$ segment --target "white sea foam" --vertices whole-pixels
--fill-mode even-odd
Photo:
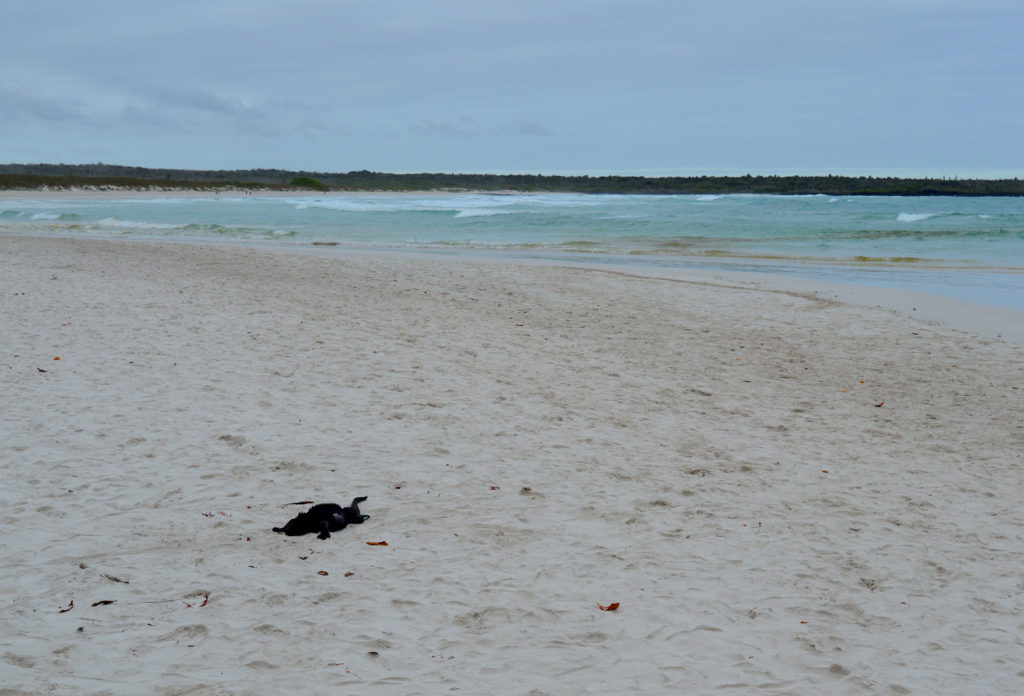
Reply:
[[[724,197],[723,195],[713,194],[707,194],[705,195],[698,195],[696,198],[697,201],[712,201],[720,199]]]
[[[158,230],[181,229],[180,225],[169,223],[157,223],[136,221],[124,220],[114,217],[109,217],[100,220],[93,224],[98,227],[114,227],[123,229],[152,230]]]
[[[486,217],[498,215],[502,215],[514,213],[516,211],[508,210],[501,210],[489,208],[477,208],[473,209],[464,209],[459,211],[455,216],[457,218],[480,217]]]
[[[914,222],[926,220],[935,217],[936,213],[900,213],[897,218],[899,222]]]
[[[30,219],[35,220],[57,220],[61,218],[60,214],[44,213],[39,212],[32,215]]]

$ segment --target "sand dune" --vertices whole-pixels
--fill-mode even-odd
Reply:
[[[0,694],[567,693],[1010,694],[1024,684],[1024,511],[1024,365],[1021,345],[805,292],[701,276],[657,278],[587,269],[488,263],[424,255],[297,253],[234,247],[0,237],[1,442]],[[346,503],[357,494],[371,519],[321,540],[271,533],[309,501]]]

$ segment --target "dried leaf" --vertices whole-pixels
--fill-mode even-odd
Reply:
[[[205,594],[203,602],[198,606],[202,607],[206,606],[208,602],[209,598],[209,594]]]
[[[319,575],[325,576],[329,575],[328,571],[321,570],[316,572]]]
[[[354,575],[354,572],[350,571],[344,574],[344,577],[350,577]]]
[[[620,607],[620,603],[614,602],[606,606],[598,604],[599,608],[603,611],[615,611]]]
[[[107,605],[113,604],[117,600],[101,600],[91,604],[92,607]]]
[[[490,486],[490,490],[498,490],[501,488],[498,486],[492,486],[494,485]]]
[[[73,600],[71,600],[68,606],[65,608],[59,610],[59,613],[64,613],[69,611],[74,608],[74,604]]]
[[[367,545],[374,546],[388,546],[388,542],[384,541],[377,541],[375,542],[366,542]]]
[[[885,402],[884,401],[880,403],[875,405],[875,407],[881,407],[883,406]]]

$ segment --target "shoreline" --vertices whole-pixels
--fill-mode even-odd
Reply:
[[[222,242],[224,246],[267,249],[273,253],[308,254],[318,256],[332,254],[338,257],[424,258],[452,263],[466,262],[471,264],[552,267],[619,276],[669,280],[682,283],[750,289],[810,296],[868,309],[877,310],[935,326],[943,326],[988,338],[1024,344],[1024,312],[1004,307],[960,300],[936,294],[909,289],[820,280],[782,274],[740,270],[727,270],[621,264],[611,265],[589,263],[585,260],[568,261],[468,252],[463,253],[442,251],[435,249],[386,249],[351,247],[313,242],[307,245],[268,245],[255,247],[246,243]],[[183,240],[184,244],[208,244]]]
[[[971,321],[956,324],[971,330],[978,329],[992,336],[1019,335],[1020,320],[1007,313],[1002,320],[991,316],[988,307],[1020,313],[1024,310],[1020,264],[1000,267],[996,258],[978,261],[976,267],[953,254],[947,262],[942,259],[889,259],[893,261],[913,260],[917,263],[888,264],[884,255],[877,259],[862,257],[815,258],[805,255],[770,257],[721,254],[715,256],[653,255],[648,262],[639,262],[627,253],[574,254],[552,250],[532,253],[489,249],[486,244],[479,247],[468,245],[461,249],[447,248],[453,255],[478,256],[490,254],[508,261],[511,256],[516,262],[530,256],[566,261],[572,265],[629,267],[636,265],[641,273],[674,274],[673,265],[683,271],[751,274],[746,278],[777,276],[784,281],[813,289],[815,283],[837,283],[838,295],[846,296],[848,287],[869,288],[874,296],[864,301],[909,312],[922,311],[915,304],[926,305],[929,319],[945,322],[947,314],[961,315]],[[47,191],[38,201],[66,200],[70,206],[77,202],[155,199],[211,201],[221,198],[227,204],[234,200],[243,206],[247,196],[242,190],[218,194],[211,191],[179,191]],[[380,198],[381,203],[400,198],[431,199],[452,196],[451,192],[283,192],[255,192],[255,198],[327,201],[322,204],[331,207],[330,199],[347,200],[351,197]],[[321,250],[334,246],[348,248],[372,248],[369,241],[337,244],[328,237],[295,243],[312,245]],[[911,302],[905,297],[889,302],[884,295],[903,291],[923,293],[919,301]],[[409,246],[406,252],[434,254],[445,247],[427,245],[420,248]],[[227,240],[184,237],[182,242],[220,244]],[[18,194],[0,192],[0,200],[29,200]],[[949,298],[950,311],[943,311],[935,297]],[[497,192],[465,191],[464,196],[491,196]],[[115,232],[92,237],[99,239],[125,238]],[[252,239],[255,246],[272,245],[274,240]],[[972,316],[979,307],[984,316],[977,322]],[[288,231],[288,222],[274,222]],[[21,222],[10,222],[12,231]],[[1000,323],[1008,325],[1006,331],[1000,330]],[[64,236],[68,231],[55,230]],[[387,244],[377,248],[388,250]]]
[[[459,194],[472,195],[539,195],[535,192],[517,191],[457,190],[440,189],[399,191],[385,190],[333,190],[329,191],[305,190],[270,190],[237,188],[203,189],[163,188],[146,189],[129,187],[120,188],[114,187],[96,188],[72,187],[67,189],[0,189],[0,200],[84,200],[93,199],[104,200],[158,198],[175,198],[262,197],[325,197],[359,195],[388,196],[422,195],[426,196]]]
[[[811,295],[869,309],[875,309],[936,326],[943,326],[989,338],[1024,344],[1024,312],[1000,306],[971,302],[917,290],[813,279],[782,274],[726,270],[621,264],[613,266],[589,263],[585,260],[566,261],[480,253],[469,250],[465,253],[439,251],[435,249],[395,249],[340,246],[321,242],[297,245],[267,243],[255,244],[246,241],[176,240],[142,238],[119,240],[38,235],[6,235],[0,231],[0,238],[60,239],[122,243],[145,243],[254,249],[274,253],[303,254],[328,258],[358,257],[396,259],[421,257],[425,259],[486,264],[560,267],[616,275],[666,279],[684,283],[725,284],[731,287],[744,287],[775,292]]]
[[[728,688],[789,693],[1012,693],[1023,669],[1018,628],[1024,605],[1017,562],[1024,550],[1021,346],[810,292],[714,277],[662,278],[573,267],[378,253],[289,253],[258,247],[0,236],[2,391],[0,522],[15,532],[0,537],[0,631],[7,689],[13,693],[279,693],[304,683],[313,692],[702,693]],[[271,533],[302,508],[293,501],[346,503],[359,494],[371,519],[322,540]]]

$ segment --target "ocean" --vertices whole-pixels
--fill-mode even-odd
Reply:
[[[314,245],[324,253],[336,253],[339,247],[401,249],[413,252],[479,254],[593,264],[662,266],[755,271],[866,285],[912,289],[964,300],[1024,311],[1024,199],[991,197],[884,197],[740,195],[642,195],[411,193],[405,194],[363,193],[281,196],[223,194],[217,197],[43,198],[0,198],[0,233],[124,239],[136,238],[266,245]]]

